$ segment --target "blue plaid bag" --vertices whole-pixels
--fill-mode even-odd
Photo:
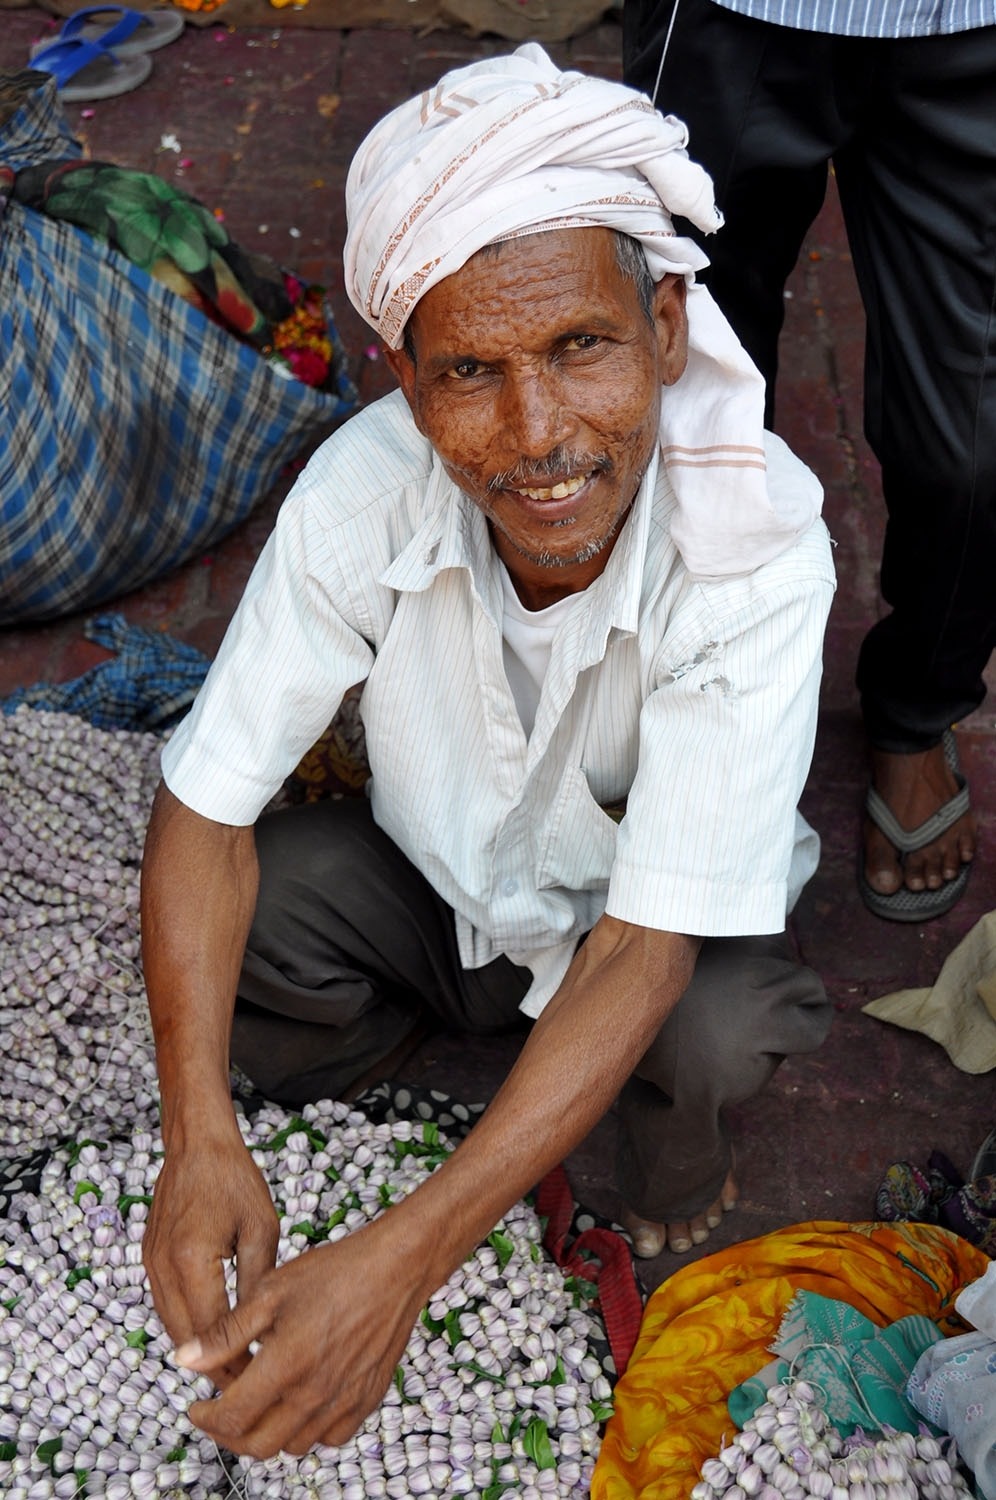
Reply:
[[[0,127],[0,625],[45,619],[105,602],[156,577],[213,545],[251,512],[288,462],[308,450],[357,405],[341,359],[334,391],[321,391],[281,375],[266,359],[99,239],[14,201],[3,193],[3,178],[47,160],[81,155],[62,119],[54,81],[32,74],[0,76],[0,93],[20,84],[21,103]]]

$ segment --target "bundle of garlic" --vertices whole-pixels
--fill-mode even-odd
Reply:
[[[890,1430],[876,1439],[859,1430],[847,1439],[840,1438],[819,1402],[817,1391],[807,1381],[797,1380],[771,1386],[764,1401],[729,1444],[723,1446],[718,1457],[703,1463],[700,1482],[692,1489],[690,1500],[745,1500],[804,1500],[811,1495],[826,1500],[954,1500],[972,1493],[959,1472],[957,1456],[952,1440],[937,1441],[924,1427],[918,1435]]]
[[[371,1500],[464,1495],[484,1500],[587,1496],[611,1386],[588,1349],[593,1326],[583,1286],[570,1281],[541,1253],[539,1220],[520,1203],[426,1307],[383,1403],[350,1442],[338,1448],[319,1447],[303,1458],[253,1461],[220,1454],[185,1417],[189,1402],[208,1393],[210,1383],[171,1364],[170,1342],[154,1310],[141,1261],[142,1235],[162,1148],[150,1130],[116,1142],[83,1141],[53,1154],[36,1195],[18,1194],[0,1237],[0,1492],[9,1500],[98,1495],[117,1500],[132,1496],[253,1497]],[[280,1215],[279,1263],[350,1233],[416,1187],[447,1153],[435,1126],[407,1121],[375,1125],[345,1104],[322,1103],[292,1118],[274,1105],[240,1121],[245,1139],[269,1184]]]
[[[93,1115],[126,1126],[146,1118],[157,1094],[153,1053],[138,959],[139,867],[146,823],[159,773],[160,739],[153,735],[99,730],[77,716],[21,708],[0,718],[0,1097],[4,1099],[0,1151],[17,1155],[73,1134],[83,1116]]]

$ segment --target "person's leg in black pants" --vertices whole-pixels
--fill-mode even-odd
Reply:
[[[858,141],[837,157],[837,174],[853,257],[867,315],[866,432],[881,465],[888,520],[882,563],[882,592],[892,611],[872,628],[862,647],[857,676],[877,787],[904,828],[917,827],[958,790],[940,742],[944,732],[984,698],[983,672],[996,640],[996,324],[996,26],[955,35],[884,43]],[[967,813],[905,869],[920,869],[927,887],[943,888],[974,850],[974,821]],[[897,890],[904,877],[888,838],[868,827],[869,869],[875,890]]]
[[[656,103],[663,112],[676,115],[689,126],[689,155],[709,171],[726,223],[715,235],[699,239],[711,263],[701,275],[767,382],[766,426],[772,427],[778,340],[783,321],[785,284],[794,267],[805,235],[822,204],[826,190],[828,162],[843,133],[833,90],[833,40],[756,21],[704,0],[672,0],[627,0],[624,10],[624,70],[626,83],[652,96],[660,73]],[[660,56],[670,27],[671,32],[663,67]]]

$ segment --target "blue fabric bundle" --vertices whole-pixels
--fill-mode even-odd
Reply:
[[[164,633],[129,624],[120,614],[107,614],[86,622],[84,637],[115,652],[115,656],[67,683],[42,683],[16,690],[2,705],[4,712],[11,713],[23,703],[36,710],[72,713],[101,728],[140,731],[163,731],[175,725],[191,704],[210,666],[209,658],[195,648]]]
[[[0,86],[20,85],[20,103],[0,126],[0,535],[0,625],[50,618],[107,601],[162,574],[216,543],[263,498],[287,463],[312,446],[357,404],[344,368],[335,394],[284,377],[260,355],[99,239],[14,201],[3,192],[3,178],[47,160],[81,155],[62,119],[54,80],[29,73],[0,76]]]

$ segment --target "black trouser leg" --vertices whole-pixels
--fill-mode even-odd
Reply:
[[[766,425],[772,427],[778,339],[784,317],[784,286],[825,195],[828,162],[842,131],[832,85],[831,38],[754,21],[706,0],[680,0],[658,88],[657,107],[682,119],[689,126],[689,154],[709,171],[726,223],[714,236],[698,237],[712,264],[701,276],[767,381]],[[675,0],[627,0],[624,10],[624,62],[627,83],[652,95]],[[797,128],[796,94],[803,92],[810,121],[806,129]]]
[[[918,751],[937,743],[944,730],[983,701],[983,672],[996,642],[996,104],[996,26],[957,35],[884,44],[861,133],[836,159],[842,204],[868,321],[866,368],[866,432],[880,461],[888,519],[882,562],[882,593],[893,612],[873,627],[861,650],[857,676],[869,740],[887,751]]]

